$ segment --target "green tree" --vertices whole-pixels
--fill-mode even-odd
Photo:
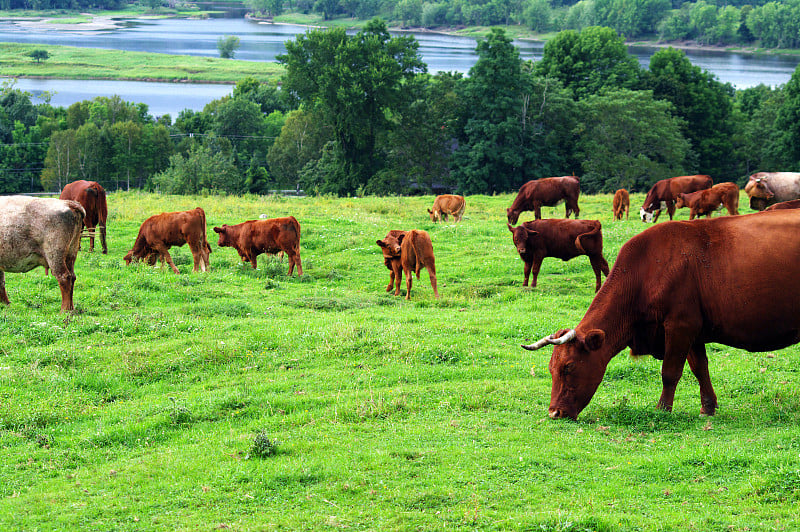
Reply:
[[[732,110],[734,89],[729,85],[721,83],[711,74],[690,63],[683,51],[670,48],[655,52],[651,58],[649,71],[645,74],[645,86],[653,91],[655,98],[667,100],[674,105],[676,114],[685,122],[681,133],[690,141],[692,150],[697,157],[692,170],[713,176],[730,176],[739,163],[731,156],[735,149],[732,143],[734,132]]]
[[[36,49],[27,54],[38,63],[44,60],[47,60],[50,56],[49,51],[42,49]]]
[[[320,157],[322,148],[328,141],[332,140],[333,133],[320,116],[301,110],[297,110],[289,113],[278,137],[270,148],[267,157],[270,171],[281,187],[294,187],[299,181],[299,173],[304,166]]]
[[[342,194],[352,194],[382,167],[382,159],[377,151],[379,138],[394,126],[394,118],[402,116],[409,103],[416,98],[417,88],[415,80],[417,74],[426,70],[418,52],[418,44],[413,37],[391,37],[383,21],[375,18],[354,36],[348,36],[344,29],[312,30],[292,41],[286,43],[287,53],[278,57],[279,61],[287,66],[283,87],[296,95],[305,107],[316,112],[331,126],[339,148],[329,153],[341,155],[342,172],[331,173],[327,175],[343,176],[343,181],[325,183],[325,191]]]
[[[523,17],[526,25],[532,30],[538,32],[548,32],[552,26],[552,22],[553,16],[551,4],[548,0],[528,0],[524,8]]]
[[[478,61],[470,70],[468,78],[459,85],[459,97],[463,104],[464,113],[459,144],[453,158],[453,172],[458,185],[458,190],[466,194],[502,192],[510,190],[526,180],[529,163],[527,159],[528,138],[524,130],[525,118],[524,97],[529,90],[527,77],[523,72],[519,51],[502,29],[492,28],[491,33],[477,44]]]
[[[221,58],[229,59],[233,59],[237,50],[240,46],[240,39],[235,36],[228,35],[219,37],[217,41],[217,47]]]
[[[778,110],[774,127],[780,132],[777,144],[783,155],[784,169],[797,169],[800,165],[800,66],[794,72],[783,89],[784,99]]]
[[[581,120],[578,130],[577,154],[582,163],[581,189],[586,193],[614,192],[618,187],[636,191],[644,191],[657,180],[682,174],[689,150],[689,144],[680,132],[680,120],[673,115],[672,103],[654,99],[650,91],[619,90],[588,97],[579,103]]]
[[[186,156],[176,154],[170,157],[169,167],[152,177],[152,184],[156,189],[168,194],[195,194],[203,192],[210,192],[240,194],[246,190],[244,175],[236,169],[231,157],[220,151],[215,150],[210,146],[195,141]]]
[[[635,57],[629,54],[623,38],[618,36],[611,28],[593,26],[584,29],[580,32],[569,30],[561,32],[545,44],[542,59],[535,64],[535,72],[540,75],[557,79],[567,88],[572,91],[576,99],[599,93],[605,89],[638,89],[641,82],[641,70]]]
[[[734,104],[737,114],[741,138],[739,150],[742,167],[738,174],[746,176],[760,170],[776,168],[792,168],[791,159],[786,157],[786,153],[782,145],[782,132],[776,126],[776,121],[779,111],[783,106],[786,94],[781,88],[774,89],[764,85],[737,91]]]
[[[65,184],[73,180],[78,168],[76,142],[74,129],[55,132],[51,135],[42,173],[41,182],[43,189],[47,191],[60,191]]]

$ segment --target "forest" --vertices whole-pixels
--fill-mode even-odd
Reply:
[[[491,194],[513,191],[532,178],[570,174],[580,175],[584,193],[610,192],[620,187],[642,192],[658,179],[685,174],[708,173],[717,181],[739,181],[756,170],[796,170],[800,156],[800,75],[796,72],[785,86],[736,90],[692,64],[679,49],[666,48],[654,54],[646,70],[627,51],[624,38],[611,28],[596,26],[560,32],[546,43],[541,61],[524,62],[504,29],[495,28],[477,44],[478,61],[466,76],[455,73],[428,74],[413,36],[391,36],[384,20],[375,18],[355,35],[342,29],[312,30],[286,43],[287,52],[278,59],[285,69],[279,86],[264,84],[251,77],[240,79],[230,96],[210,102],[202,111],[183,110],[176,116],[151,116],[146,105],[123,101],[117,96],[101,97],[62,108],[34,102],[32,96],[7,83],[0,88],[0,193],[57,191],[75,178],[97,181],[110,190],[140,189],[168,193],[265,193],[286,188],[339,196],[417,194],[450,191],[466,194]]]

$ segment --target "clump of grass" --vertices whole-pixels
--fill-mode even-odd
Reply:
[[[269,438],[269,436],[266,431],[260,431],[255,435],[249,454],[252,456],[260,458],[266,458],[275,455],[277,452],[277,442]]]

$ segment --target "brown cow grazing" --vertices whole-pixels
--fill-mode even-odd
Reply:
[[[623,213],[627,221],[629,218],[630,200],[628,191],[625,189],[618,189],[615,193],[613,199],[613,205],[612,205],[614,216],[614,220],[622,220]]]
[[[774,204],[766,208],[765,211],[779,210],[786,209],[796,209],[800,208],[800,199],[786,201]]]
[[[537,285],[537,277],[544,257],[554,257],[567,261],[582,254],[588,256],[596,277],[596,292],[601,287],[601,272],[608,277],[609,267],[602,253],[602,241],[601,222],[592,220],[546,219],[525,222],[516,228],[506,224],[513,235],[513,240],[519,254],[525,264],[523,286],[527,286],[531,272],[533,273],[532,288]]]
[[[93,251],[95,236],[95,232],[99,230],[102,253],[107,254],[106,231],[107,213],[106,193],[103,187],[97,182],[82,180],[66,184],[60,195],[61,200],[75,200],[82,205],[86,213],[84,224],[89,233],[89,252]]]
[[[5,287],[5,272],[18,273],[28,272],[38,266],[43,266],[47,269],[51,269],[59,284],[62,298],[61,312],[73,310],[73,291],[76,278],[74,269],[85,212],[82,206],[77,202],[54,199],[35,198],[23,196],[0,197],[0,274],[0,303],[10,304]]]
[[[794,266],[800,261],[800,210],[780,210],[750,215],[670,222],[647,229],[624,244],[608,278],[575,329],[559,331],[525,348],[537,349],[549,344],[556,344],[548,367],[553,379],[549,414],[551,418],[575,418],[587,406],[602,380],[610,360],[627,346],[635,356],[649,354],[663,361],[661,370],[663,390],[658,405],[668,411],[672,409],[675,391],[687,360],[700,385],[701,413],[713,416],[717,407],[717,399],[710,380],[705,344],[714,342],[754,352],[776,350],[800,342],[800,279]]]
[[[434,201],[433,210],[427,209],[430,215],[430,220],[437,223],[441,218],[444,222],[448,220],[448,215],[453,215],[456,222],[461,221],[465,208],[465,200],[463,196],[446,194],[437,196]]]
[[[688,193],[710,188],[713,182],[709,175],[692,175],[669,178],[658,181],[652,186],[647,195],[640,211],[640,216],[643,222],[656,222],[662,209],[666,207],[671,221],[675,212],[675,201],[680,193]]]
[[[759,172],[750,176],[744,190],[750,199],[750,207],[755,210],[763,210],[768,206],[774,203],[800,199],[800,173],[784,172]]]
[[[564,200],[566,211],[565,218],[568,218],[573,211],[577,220],[579,213],[578,200],[580,192],[580,182],[577,176],[563,176],[561,177],[549,177],[530,181],[522,185],[511,207],[507,209],[507,222],[513,225],[517,223],[521,212],[533,210],[535,214],[535,219],[541,219],[541,206],[554,206]]]
[[[220,227],[213,227],[214,231],[219,234],[218,246],[223,247],[234,247],[244,262],[250,262],[253,269],[257,269],[257,256],[262,253],[273,254],[283,251],[289,259],[289,268],[287,276],[291,276],[296,264],[299,277],[303,274],[299,251],[301,230],[299,222],[292,216],[280,218],[252,220],[233,225],[224,224]]]
[[[703,215],[710,218],[714,211],[720,209],[724,206],[730,215],[738,215],[739,189],[735,183],[729,182],[714,185],[710,189],[706,189],[690,193],[680,193],[676,200],[676,208],[682,208],[687,205],[690,209],[690,220]]]
[[[205,272],[209,266],[209,257],[211,250],[206,237],[206,220],[204,210],[198,206],[195,210],[164,213],[152,216],[143,222],[141,226],[133,247],[124,258],[127,265],[136,260],[145,260],[151,267],[159,257],[163,265],[165,261],[170,265],[175,274],[180,274],[168,251],[170,247],[188,244],[194,259],[193,273],[199,269]]]
[[[381,247],[384,259],[384,263],[390,272],[390,276],[389,283],[386,288],[386,292],[390,292],[394,286],[395,288],[394,295],[400,295],[400,290],[402,278],[401,249],[401,240],[406,236],[406,231],[398,230],[390,230],[383,240],[377,240],[377,244]]]

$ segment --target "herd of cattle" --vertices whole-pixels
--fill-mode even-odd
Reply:
[[[549,415],[575,419],[591,400],[611,359],[627,346],[634,355],[649,354],[663,361],[660,407],[671,411],[676,387],[687,360],[700,385],[702,413],[713,416],[718,404],[709,376],[705,343],[714,342],[752,351],[774,350],[800,342],[800,212],[800,173],[762,172],[752,175],[745,188],[752,209],[767,211],[738,217],[739,188],[733,182],[714,185],[708,175],[679,176],[656,182],[648,193],[640,212],[642,221],[655,221],[665,208],[672,220],[676,208],[689,207],[691,220],[657,225],[640,233],[623,245],[611,270],[602,254],[602,228],[598,220],[578,220],[580,180],[574,176],[544,178],[524,183],[507,213],[508,227],[524,266],[524,285],[536,286],[538,270],[546,256],[568,260],[580,255],[588,256],[596,277],[596,297],[575,329],[562,329],[524,348],[532,350],[555,345],[549,367],[553,379]],[[74,266],[85,225],[92,250],[97,230],[105,254],[107,209],[104,189],[95,182],[79,181],[66,185],[59,200],[7,195],[0,202],[0,301],[9,305],[3,272],[27,272],[40,265],[52,271],[60,286],[63,311],[73,310]],[[187,243],[194,258],[194,271],[207,271],[211,249],[207,240],[205,212],[199,207],[190,211],[157,214],[145,220],[125,261],[141,260],[152,266],[160,259],[178,273],[168,250]],[[233,247],[255,269],[258,254],[284,252],[289,258],[289,273],[303,274],[299,252],[300,224],[293,216],[214,227],[220,247]],[[386,290],[399,296],[403,273],[406,277],[406,299],[410,298],[413,272],[419,280],[421,268],[427,268],[435,297],[439,298],[432,242],[427,231],[393,229],[378,243],[391,276]],[[459,195],[438,195],[429,213],[431,221],[462,219],[466,201]],[[622,189],[615,193],[612,206],[615,221],[629,216],[630,194]],[[541,206],[554,206],[563,201],[566,206],[565,219],[541,219]],[[535,219],[514,227],[523,211],[534,211]],[[711,219],[712,212],[724,207],[731,216]]]

